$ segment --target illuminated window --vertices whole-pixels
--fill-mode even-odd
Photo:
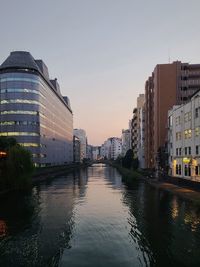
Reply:
[[[36,143],[18,143],[22,146],[27,147],[39,147],[40,145]]]
[[[192,137],[192,130],[190,129],[188,129],[184,131],[184,135],[185,139],[188,139]]]
[[[31,111],[17,110],[11,110],[7,111],[2,111],[1,113],[2,115],[11,114],[18,114],[33,115],[39,115],[39,112],[35,111]]]
[[[46,158],[48,156],[45,154],[37,154],[33,153],[32,156],[34,158]]]
[[[44,108],[46,107],[41,103],[35,100],[18,99],[11,99],[7,100],[9,99],[3,99],[5,100],[1,100],[0,103],[1,104],[36,104],[42,106]]]
[[[200,127],[196,127],[195,130],[195,136],[199,136],[200,134]]]
[[[34,126],[38,126],[39,124],[39,122],[31,121],[2,121],[1,123],[0,121],[0,125],[24,125],[28,126],[26,125]]]
[[[5,89],[1,89],[1,93],[32,93],[40,95],[44,97],[39,91],[32,89],[22,88],[24,89],[18,88],[7,88]]]
[[[39,136],[39,134],[38,133],[30,132],[2,132],[1,131],[0,136]]]

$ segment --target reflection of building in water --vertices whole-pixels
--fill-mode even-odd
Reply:
[[[153,266],[163,266],[163,254],[165,258],[165,266],[198,266],[197,261],[200,265],[199,252],[200,242],[199,238],[200,228],[200,214],[198,210],[189,203],[184,201],[161,190],[150,187],[141,182],[138,187],[136,183],[124,190],[124,201],[130,210],[130,216],[128,220],[131,226],[130,236],[133,238],[133,241],[138,243],[146,252],[150,253],[150,260]]]
[[[5,221],[0,219],[0,237],[2,237],[6,236],[7,232],[7,228],[6,223]]]
[[[172,201],[172,218],[175,219],[178,217],[179,213],[179,208],[178,210],[179,206],[178,208],[177,198],[174,197]]]
[[[1,201],[0,206],[0,215],[2,219],[0,222],[0,236],[7,231],[3,222],[6,221],[10,237],[3,247],[0,240],[0,266],[51,266],[52,261],[57,263],[64,248],[70,248],[70,241],[73,234],[74,220],[74,207],[77,199],[80,199],[85,193],[87,181],[87,172],[82,171],[78,171],[73,174],[68,175],[63,177],[59,177],[47,184],[41,184],[38,186],[33,188],[32,194],[9,196],[9,198]],[[16,236],[18,234],[18,239],[11,238]],[[56,264],[52,266],[57,266]]]

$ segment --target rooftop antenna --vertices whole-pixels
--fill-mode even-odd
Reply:
[[[168,61],[169,65],[171,62],[170,53],[170,49],[168,47]]]

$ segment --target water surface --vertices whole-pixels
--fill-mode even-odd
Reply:
[[[114,168],[101,164],[97,164],[85,170],[75,172],[65,176],[55,178],[53,181],[35,186],[32,191],[25,194],[20,193],[10,194],[0,198],[0,266],[89,266],[101,267],[122,266],[157,266],[161,267],[174,266],[200,266],[200,211],[190,203],[161,190],[153,188],[142,181],[127,185],[122,181],[122,177]]]

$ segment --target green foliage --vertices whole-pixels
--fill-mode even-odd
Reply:
[[[132,167],[135,171],[136,170],[139,168],[139,162],[138,158],[134,158],[136,159],[133,159],[132,163]]]
[[[0,150],[7,150],[11,147],[16,145],[17,143],[15,139],[14,138],[0,137]]]
[[[8,155],[6,159],[0,161],[0,189],[15,189],[20,188],[20,189],[28,187],[31,183],[31,175],[33,171],[33,164],[31,158],[31,153],[16,143],[15,139],[11,138],[5,139],[0,138],[0,145],[1,149],[3,149],[7,151]]]
[[[122,159],[122,165],[124,168],[131,169],[131,168],[133,165],[134,160],[133,156],[133,152],[132,149],[129,149],[126,153],[125,157]]]

